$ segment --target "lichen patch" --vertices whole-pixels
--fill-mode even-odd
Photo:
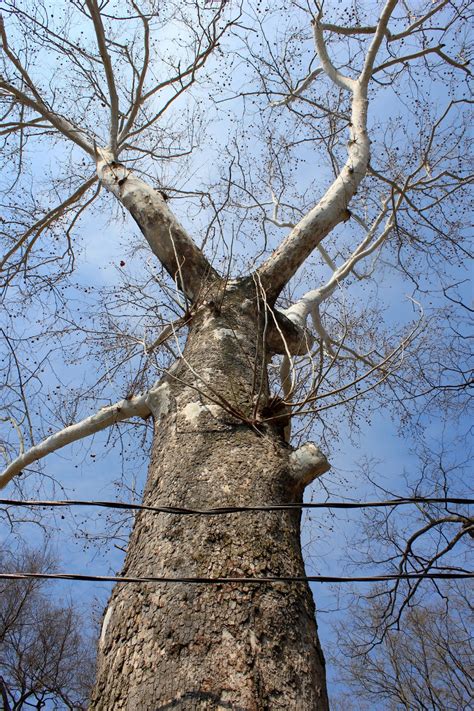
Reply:
[[[201,414],[206,408],[199,402],[194,401],[189,403],[183,408],[182,413],[188,422],[193,425],[197,425],[198,419]]]

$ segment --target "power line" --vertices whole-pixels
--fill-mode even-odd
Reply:
[[[417,497],[407,497],[381,501],[357,502],[337,501],[262,505],[252,506],[238,506],[218,507],[207,509],[200,509],[180,507],[160,506],[150,506],[138,504],[118,502],[86,500],[60,500],[56,501],[40,500],[21,500],[0,499],[0,505],[9,506],[32,507],[43,507],[47,508],[77,506],[90,506],[124,510],[145,511],[149,512],[179,515],[200,515],[211,516],[250,512],[267,512],[278,511],[327,508],[332,509],[356,509],[376,507],[389,507],[413,504],[445,504],[474,505],[474,499],[449,497],[441,498]]]
[[[247,577],[158,577],[151,576],[141,577],[104,576],[58,573],[25,573],[0,573],[0,579],[31,579],[68,580],[88,582],[145,583],[155,583],[216,584],[240,584],[297,583],[311,582],[328,583],[371,582],[379,582],[401,580],[411,580],[430,579],[434,580],[447,579],[459,579],[474,578],[474,572],[442,573],[416,573],[370,576],[341,577],[337,576],[281,576]]]

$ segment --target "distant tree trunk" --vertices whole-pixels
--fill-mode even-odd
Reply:
[[[202,709],[322,711],[328,709],[324,662],[317,635],[312,595],[308,585],[301,583],[266,584],[126,584],[116,586],[105,614],[99,652],[98,675],[91,708],[114,710]],[[155,434],[144,504],[203,508],[230,505],[282,504],[302,499],[302,487],[292,476],[290,449],[283,440],[280,425],[251,426],[218,404],[221,397],[250,420],[259,394],[259,412],[270,402],[266,370],[268,356],[262,346],[265,323],[252,280],[247,280],[202,305],[193,320],[183,358],[163,380],[160,390],[168,395],[155,412]],[[298,512],[240,513],[214,517],[140,513],[134,525],[123,574],[130,576],[210,577],[219,576],[303,576],[304,570],[300,544],[300,516]]]

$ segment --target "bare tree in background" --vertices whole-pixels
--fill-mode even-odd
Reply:
[[[458,329],[438,339],[442,321],[457,304],[465,249],[468,173],[467,107],[469,3],[388,1],[366,9],[350,4],[337,9],[318,2],[263,9],[261,4],[76,0],[65,2],[3,2],[1,97],[3,153],[2,285],[6,309],[3,372],[6,380],[4,449],[8,462],[0,480],[3,487],[50,452],[131,418],[154,421],[153,444],[143,503],[196,508],[301,502],[305,487],[330,469],[326,457],[308,437],[317,426],[324,447],[334,447],[341,415],[352,429],[373,407],[393,408],[406,424],[423,409],[462,410],[467,388],[463,335]],[[318,641],[310,586],[299,583],[183,586],[128,585],[115,588],[104,618],[92,709],[141,708],[328,709],[324,660]],[[178,578],[305,576],[300,543],[300,517],[294,512],[261,512],[216,518],[137,515],[129,545],[123,575]],[[76,304],[70,278],[82,251],[77,238],[88,209],[115,217],[111,199],[134,220],[145,240],[132,231],[127,252],[117,239],[117,266],[140,266],[106,294],[91,304],[91,318]],[[61,358],[84,364],[83,388],[60,395],[43,391],[43,372]],[[389,300],[384,293],[395,277],[410,285],[413,312],[401,319],[385,312]],[[443,292],[455,300],[429,309],[419,303]],[[113,225],[90,238],[87,249],[113,238]],[[220,151],[219,128],[236,101],[240,109],[231,109],[225,148]],[[20,327],[41,304],[42,312],[30,336]],[[95,401],[110,402],[112,392],[118,400],[81,419]],[[94,382],[90,374],[100,356],[105,367]],[[33,359],[30,346],[42,342],[44,357]],[[83,286],[88,299],[95,284]]]
[[[43,708],[86,709],[94,677],[94,658],[93,645],[81,628],[84,622],[72,603],[51,602],[45,581],[37,579],[21,580],[2,580],[0,587],[0,693],[4,711],[12,711],[31,708]],[[17,556],[3,552],[0,561],[3,572],[26,572],[51,573],[55,562],[48,553],[28,550]]]
[[[462,711],[471,708],[474,695],[472,679],[473,640],[472,631],[472,608],[468,602],[469,592],[460,588],[451,590],[450,599],[412,608],[408,611],[400,628],[391,630],[380,644],[373,644],[373,628],[378,626],[385,613],[375,590],[370,603],[363,607],[355,619],[350,630],[340,631],[340,648],[342,653],[336,664],[340,677],[349,687],[350,693],[335,699],[334,708],[364,709],[376,708],[418,710],[427,708],[446,711]]]
[[[420,501],[416,506],[409,506],[398,516],[395,507],[364,510],[359,536],[354,535],[350,547],[351,569],[357,570],[370,559],[374,569],[404,574],[418,573],[418,579],[400,579],[378,584],[368,591],[353,589],[340,597],[340,605],[350,613],[350,625],[343,621],[337,624],[331,659],[332,675],[337,687],[332,698],[334,708],[358,709],[385,708],[426,709],[468,709],[472,704],[472,609],[469,586],[460,581],[437,581],[430,587],[422,577],[433,570],[455,573],[468,572],[471,559],[474,522],[468,508],[451,503],[429,503]],[[458,446],[452,452],[440,442],[432,451],[424,444],[417,453],[419,468],[406,474],[405,490],[415,498],[422,491],[431,495],[454,494],[469,490],[470,460],[466,449]],[[380,483],[383,479],[375,462],[365,464],[373,479],[381,499],[391,495]]]
[[[444,600],[456,591],[448,581],[446,591],[436,583],[430,589],[423,577],[431,572],[456,573],[469,573],[472,559],[472,540],[474,536],[474,520],[467,505],[442,500],[446,497],[462,497],[470,488],[471,455],[467,447],[456,443],[452,452],[440,441],[436,449],[431,450],[426,443],[419,445],[417,453],[418,468],[406,474],[404,490],[413,501],[421,496],[437,497],[439,502],[419,501],[416,505],[403,507],[402,513],[397,505],[365,509],[360,516],[358,533],[353,532],[347,558],[351,561],[349,569],[357,571],[370,561],[372,570],[392,574],[400,577],[377,587],[377,615],[371,615],[373,642],[381,643],[391,630],[400,628],[404,623],[404,615],[418,604],[436,604],[434,598],[439,597]],[[392,499],[394,493],[382,486],[381,463],[364,462],[363,469],[368,480],[372,477],[376,500]],[[358,607],[362,592],[355,591],[350,605],[353,610]],[[409,579],[411,574],[418,575],[416,579]],[[370,592],[367,599],[371,600],[373,596]]]

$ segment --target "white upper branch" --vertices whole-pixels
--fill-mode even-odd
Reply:
[[[368,50],[365,60],[362,72],[359,78],[359,82],[367,86],[371,76],[374,64],[378,51],[386,33],[388,22],[393,11],[397,4],[398,0],[388,0],[385,5],[382,12],[373,38]]]
[[[193,301],[197,299],[200,290],[207,279],[217,278],[217,274],[201,251],[168,207],[165,199],[162,194],[137,177],[123,165],[114,161],[112,151],[98,149],[97,172],[100,181],[107,190],[113,193],[134,218],[148,242],[149,246],[181,290]]]
[[[21,473],[24,468],[33,463],[71,443],[87,437],[116,423],[135,416],[145,418],[151,414],[150,395],[157,391],[153,388],[149,393],[123,400],[111,406],[102,408],[97,413],[59,431],[44,440],[23,453],[10,463],[0,475],[0,489],[4,488],[11,480],[15,476]]]
[[[349,218],[348,205],[366,174],[369,162],[370,144],[367,129],[368,95],[368,86],[377,52],[384,37],[390,16],[398,0],[388,0],[382,12],[380,19],[368,50],[360,76],[356,79],[349,78],[340,73],[330,61],[324,41],[322,29],[319,20],[315,21],[314,31],[316,45],[322,68],[334,83],[352,93],[352,103],[350,133],[347,161],[337,177],[321,199],[295,226],[290,233],[259,270],[261,281],[270,299],[275,298],[310,254],[336,225]]]
[[[424,15],[420,16],[404,30],[398,34],[393,34],[385,27],[385,35],[388,42],[396,41],[407,37],[420,27],[430,18],[436,14],[448,4],[451,0],[441,0],[437,5],[434,0],[432,9]],[[346,27],[329,23],[322,23],[323,30],[342,35],[350,36],[368,34],[375,34],[377,30],[377,26],[358,26]]]
[[[319,331],[318,312],[319,305],[333,293],[337,287],[354,269],[358,262],[371,254],[383,244],[388,237],[394,225],[394,215],[390,215],[381,233],[376,237],[377,231],[387,211],[385,204],[364,238],[346,261],[334,271],[329,280],[322,286],[308,292],[295,303],[283,312],[297,327],[304,328],[309,314],[314,316],[316,330]]]
[[[321,23],[318,20],[313,22],[313,31],[316,48],[321,63],[321,67],[331,80],[339,87],[353,92],[355,88],[355,81],[352,79],[344,75],[334,67],[329,57],[324,39]]]

